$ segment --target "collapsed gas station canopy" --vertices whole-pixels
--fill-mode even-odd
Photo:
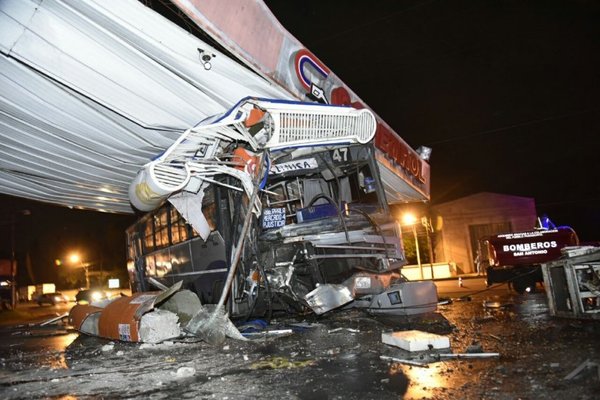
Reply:
[[[0,193],[73,207],[123,213],[132,212],[128,196],[128,186],[142,166],[166,149],[186,130],[209,116],[221,113],[247,96],[308,101],[320,101],[362,108],[368,107],[317,58],[283,28],[261,0],[204,1],[178,0],[172,1],[211,40],[203,40],[189,33],[138,1],[132,0],[5,0],[0,3],[0,172]],[[390,202],[422,201],[429,199],[429,165],[378,117],[375,145],[382,178]]]

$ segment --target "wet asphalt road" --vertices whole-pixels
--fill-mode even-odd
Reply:
[[[599,376],[587,368],[572,381],[563,378],[584,361],[600,359],[600,328],[597,322],[553,319],[549,317],[544,293],[520,296],[508,291],[505,286],[473,294],[486,288],[482,279],[468,279],[460,288],[456,280],[438,282],[440,297],[454,299],[451,303],[439,306],[438,312],[414,318],[400,317],[376,318],[357,310],[333,312],[319,318],[273,320],[272,328],[292,328],[295,332],[287,336],[257,338],[247,342],[229,340],[217,348],[195,339],[152,345],[120,343],[82,335],[61,324],[48,326],[12,326],[0,328],[0,399],[58,398],[63,399],[133,398],[266,399],[488,399],[595,399],[600,391]],[[453,353],[464,353],[471,345],[484,351],[500,353],[500,358],[444,360],[440,362],[432,352],[411,353],[381,343],[381,332],[416,329],[449,336]],[[381,356],[411,359],[426,366],[414,366],[382,360]],[[60,310],[38,310],[42,319]],[[301,327],[291,324],[302,321]]]

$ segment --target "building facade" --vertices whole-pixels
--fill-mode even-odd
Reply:
[[[455,273],[460,274],[477,272],[475,261],[477,254],[477,243],[480,238],[504,232],[529,230],[534,228],[537,216],[534,198],[482,192],[452,201],[436,205],[431,207],[432,216],[438,221],[434,247],[436,262],[447,262],[456,267]]]

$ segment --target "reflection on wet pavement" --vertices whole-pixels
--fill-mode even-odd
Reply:
[[[285,337],[275,338],[266,337],[248,342],[228,341],[224,347],[212,347],[201,341],[186,341],[143,347],[138,344],[116,342],[106,351],[107,340],[78,334],[63,328],[22,330],[15,334],[0,332],[0,355],[3,369],[0,373],[0,391],[5,399],[36,398],[65,399],[87,398],[169,399],[174,398],[259,399],[391,399],[488,399],[493,400],[574,398],[592,400],[600,388],[597,377],[583,374],[570,383],[562,379],[586,359],[597,359],[600,354],[598,342],[599,324],[549,318],[543,293],[531,293],[521,296],[504,290],[469,296],[471,300],[457,301],[439,307],[438,312],[413,318],[401,317],[373,317],[356,310],[339,311],[322,318],[306,318],[307,328]],[[500,353],[500,358],[441,360],[429,357],[430,351],[413,353],[382,343],[381,333],[400,330],[419,330],[448,336],[451,347],[437,352],[465,353],[470,349]],[[410,359],[427,364],[427,368],[395,362],[394,359]],[[276,322],[282,325],[300,321],[282,319]],[[193,372],[181,375],[182,368]]]
[[[76,331],[67,330],[61,326],[55,326],[43,327],[35,326],[3,331],[3,343],[0,349],[0,356],[5,364],[10,364],[19,370],[19,365],[36,366],[40,368],[65,369],[69,368],[65,355],[66,349],[79,335]]]
[[[406,395],[410,398],[414,398],[419,399],[424,398],[428,398],[431,394],[432,389],[438,389],[447,387],[447,379],[441,375],[439,370],[440,364],[431,364],[428,368],[418,367],[413,367],[397,364],[392,364],[390,367],[390,375],[394,374],[395,375],[401,372],[406,375],[410,383]]]
[[[49,366],[52,368],[62,368],[66,369],[69,368],[66,358],[65,359],[66,350],[71,344],[79,335],[78,333],[69,333],[61,336],[57,336],[52,338],[52,342],[55,342],[50,347],[55,349],[56,353],[55,354],[58,358],[54,357],[54,358],[50,360]]]
[[[523,296],[521,296],[521,301],[516,303],[514,309],[515,313],[523,318],[524,321],[534,324],[543,320],[550,320],[549,310],[544,293],[536,293]]]

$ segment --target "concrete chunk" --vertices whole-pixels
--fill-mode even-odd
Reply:
[[[416,330],[411,330],[409,331],[403,331],[382,333],[382,342],[389,345],[395,346],[408,351],[421,351],[430,349],[444,349],[450,347],[449,337]]]
[[[165,340],[179,337],[181,333],[178,321],[178,316],[170,311],[162,310],[154,310],[143,315],[140,322],[140,328],[139,332],[141,341],[147,343],[159,343]]]

